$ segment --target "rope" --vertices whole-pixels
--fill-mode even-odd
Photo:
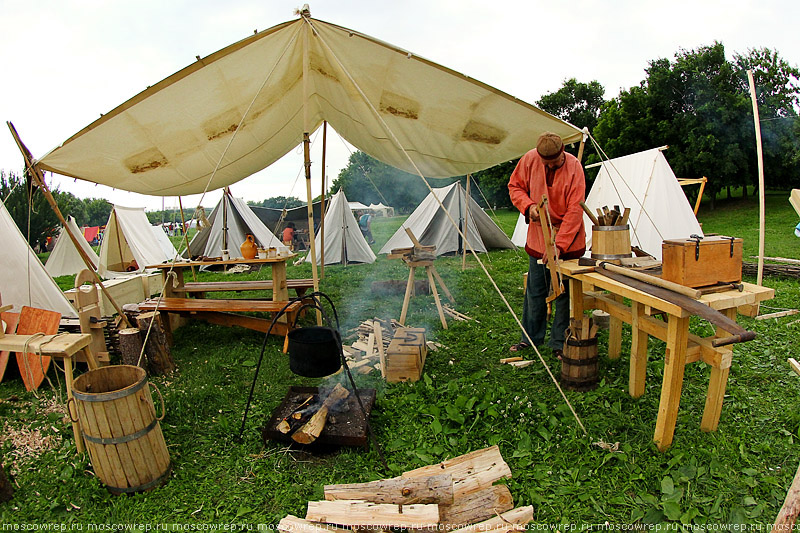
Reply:
[[[498,294],[534,350],[543,366],[558,390],[583,432],[587,434],[586,429],[578,415],[566,396],[552,372],[522,324],[514,310],[501,291],[481,260],[468,241],[456,222],[435,194],[436,200],[465,243],[469,246],[470,251]],[[304,15],[303,19],[311,28],[348,78],[351,83],[380,122],[392,141],[402,152],[432,194],[433,190],[411,157],[385,122],[379,113],[330,47],[321,33],[316,30],[312,21]]]
[[[382,202],[386,205],[391,205],[388,201],[383,195],[380,190],[372,180],[367,169],[358,161],[356,161],[357,166],[359,167],[364,175],[376,191],[380,197]],[[336,133],[352,157],[353,153],[351,149],[350,151],[350,147],[343,137],[337,131]]]

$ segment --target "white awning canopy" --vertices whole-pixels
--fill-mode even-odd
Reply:
[[[258,33],[195,62],[130,99],[80,131],[37,161],[41,169],[137,193],[167,196],[193,194],[228,186],[272,164],[303,141],[303,132],[313,133],[325,119],[351,144],[376,159],[415,174],[414,164],[426,177],[445,177],[475,172],[520,156],[532,147],[542,131],[554,131],[567,142],[580,141],[581,130],[497,89],[372,37],[309,17],[287,22]]]

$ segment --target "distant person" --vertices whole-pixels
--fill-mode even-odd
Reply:
[[[283,231],[282,238],[283,244],[293,251],[294,250],[295,230],[295,224],[292,222],[288,222],[286,227]]]
[[[372,215],[367,212],[363,212],[365,213],[361,214],[358,221],[360,230],[361,230],[362,234],[370,245],[375,243],[374,239],[371,232],[371,223]]]

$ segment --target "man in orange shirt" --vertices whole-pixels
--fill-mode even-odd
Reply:
[[[295,223],[289,221],[282,234],[282,241],[284,245],[288,247],[293,251],[294,249],[295,227]]]
[[[539,137],[536,148],[523,156],[512,174],[508,185],[511,201],[524,216],[528,227],[525,249],[529,256],[529,270],[523,310],[522,324],[530,338],[537,346],[544,343],[547,326],[546,298],[550,290],[550,279],[544,264],[539,264],[539,260],[544,258],[546,248],[537,206],[543,195],[547,196],[549,213],[555,233],[556,253],[560,259],[573,259],[584,255],[586,237],[583,222],[583,211],[579,204],[585,200],[585,180],[582,166],[576,157],[565,152],[562,139],[554,133],[546,132]],[[561,358],[565,337],[565,331],[569,325],[569,291],[566,283],[563,293],[554,300],[554,316],[548,344],[555,356]],[[513,353],[531,347],[524,334],[521,341],[510,348]]]

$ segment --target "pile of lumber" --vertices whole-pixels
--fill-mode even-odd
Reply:
[[[411,263],[427,261],[433,261],[436,257],[435,251],[437,247],[433,246],[414,245],[413,247],[399,248],[392,249],[390,254],[386,255],[388,259],[401,259],[407,263]]]
[[[397,329],[403,327],[396,319],[382,320],[378,318],[362,321],[357,328],[350,329],[349,333],[357,335],[357,340],[348,345],[343,345],[343,350],[351,372],[367,374],[377,370],[381,371],[382,376],[385,377],[385,355]],[[426,345],[429,350],[434,351],[442,345],[432,341],[427,341]]]
[[[367,528],[371,530],[397,528],[456,530],[464,533],[481,532],[503,533],[521,529],[533,519],[532,506],[514,508],[513,498],[506,484],[495,485],[501,478],[511,478],[511,471],[503,459],[497,445],[436,464],[405,472],[399,477],[364,483],[329,485],[324,486],[324,501],[309,501],[305,519],[289,515],[280,521],[278,529],[286,533],[348,531]]]
[[[445,305],[441,307],[445,313],[452,318],[458,321],[466,321],[475,320],[475,319],[457,311],[453,308]],[[476,320],[477,323],[481,322]]]
[[[501,358],[499,363],[508,364],[517,368],[524,368],[533,364],[535,362],[532,360],[526,360],[520,356],[513,356],[511,357]]]

